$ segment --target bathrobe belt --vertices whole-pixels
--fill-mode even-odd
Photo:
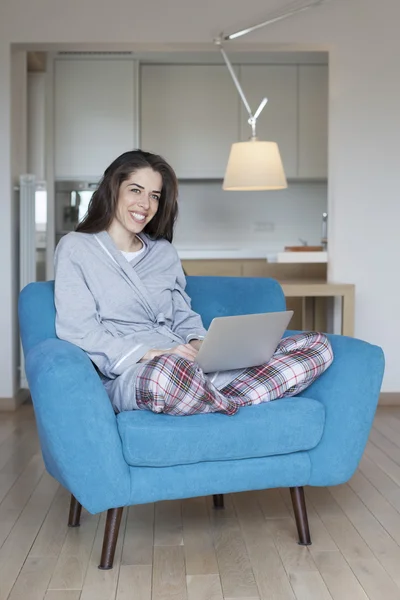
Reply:
[[[161,312],[157,314],[155,321],[158,325],[163,325],[166,323],[166,319],[164,314],[165,313]]]

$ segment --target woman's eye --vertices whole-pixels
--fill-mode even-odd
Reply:
[[[137,188],[132,188],[131,191],[135,193],[140,193],[140,190]]]
[[[155,195],[153,195],[152,198],[157,201],[159,201],[160,200],[159,196]]]

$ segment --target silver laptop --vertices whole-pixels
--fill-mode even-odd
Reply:
[[[195,361],[205,373],[257,366],[268,362],[274,353],[293,315],[293,310],[267,313],[224,317],[218,317],[213,319]]]

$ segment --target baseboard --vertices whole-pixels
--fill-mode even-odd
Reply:
[[[379,406],[400,406],[400,392],[382,392],[380,395],[379,402]]]
[[[17,410],[20,405],[27,401],[30,397],[30,393],[28,389],[20,389],[14,397],[4,398],[0,398],[0,412],[12,412]]]

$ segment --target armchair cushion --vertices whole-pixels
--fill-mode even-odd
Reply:
[[[322,436],[325,420],[325,409],[321,402],[304,397],[300,398],[288,398],[265,404],[242,408],[234,417],[220,414],[203,414],[177,418],[173,416],[142,411],[133,411],[120,413],[117,418],[118,427],[122,442],[123,452],[126,462],[131,466],[154,467],[164,467],[215,461],[225,461],[265,457],[309,450],[318,444]]]

